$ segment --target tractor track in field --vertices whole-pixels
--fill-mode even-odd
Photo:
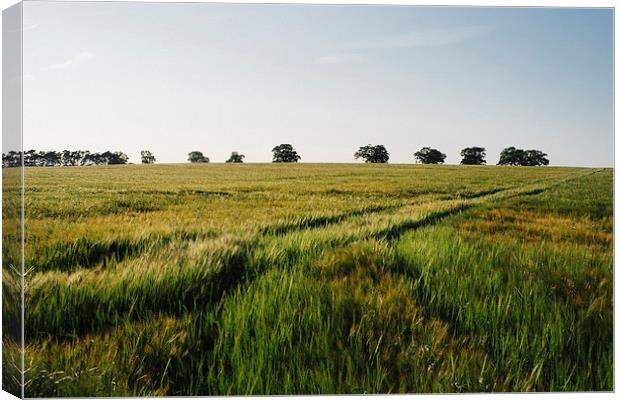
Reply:
[[[251,257],[269,244],[269,240],[262,241],[254,239],[246,241],[244,251],[214,270],[209,282],[189,282],[183,293],[168,293],[164,295],[184,300],[177,305],[163,308],[154,307],[150,310],[150,305],[155,305],[152,299],[143,299],[144,305],[136,308],[144,313],[145,307],[153,313],[161,312],[177,315],[192,311],[196,308],[223,301],[227,294],[243,283],[247,283],[256,279],[271,266],[267,262],[249,267],[253,261]],[[373,238],[385,239],[390,241],[409,231],[436,223],[447,217],[472,208],[512,197],[537,194],[568,181],[599,172],[595,170],[584,174],[576,174],[554,182],[542,184],[534,184],[518,188],[511,188],[487,193],[461,200],[436,200],[439,209],[433,210],[415,219],[405,220],[386,229],[351,238],[338,243],[332,243],[336,248],[344,246],[349,242]],[[94,302],[90,306],[94,309],[89,313],[76,312],[80,319],[86,315],[90,318],[103,318],[100,323],[84,323],[76,320],[76,326],[69,328],[45,326],[45,319],[41,318],[35,323],[31,320],[26,326],[35,326],[37,334],[27,338],[30,340],[47,337],[63,338],[100,330],[114,325],[121,319],[139,320],[147,316],[132,314],[135,304],[128,304],[123,300],[116,305],[112,299],[104,305],[93,298]],[[291,233],[325,228],[353,218],[397,210],[412,203],[380,207],[368,207],[347,212],[340,215],[299,222],[296,226],[292,224],[269,231],[259,231],[259,239],[266,237],[282,237]],[[194,293],[202,293],[204,283],[215,290],[206,298],[188,298]],[[32,297],[44,301],[49,300],[47,293],[31,293]],[[79,302],[74,299],[70,302],[77,310],[62,310],[68,314],[81,309]],[[138,286],[134,281],[120,281],[119,286]],[[40,284],[35,288],[28,288],[42,291],[49,289],[44,284]],[[71,289],[71,282],[56,282],[61,286],[65,285]],[[80,286],[89,284],[86,279],[80,281]],[[60,293],[61,287],[55,287],[56,293]],[[140,301],[138,290],[135,301]],[[36,308],[37,302],[29,306]],[[225,284],[219,284],[221,278]],[[412,205],[426,204],[423,202]],[[94,287],[100,283],[95,282]]]
[[[414,294],[414,299],[421,307],[424,318],[429,319],[436,319],[445,323],[448,325],[448,334],[450,338],[458,338],[466,341],[475,340],[479,333],[464,328],[462,323],[455,321],[455,312],[448,307],[440,307],[439,310],[430,311],[425,303],[425,299],[428,293],[424,293],[424,289],[421,285]],[[577,174],[552,182],[541,187],[524,188],[513,193],[505,193],[494,200],[499,201],[516,197],[530,196],[542,193],[574,180],[588,177],[603,171],[602,168],[585,173]],[[420,269],[417,268],[412,271],[405,271],[400,268],[397,268],[391,271],[392,273],[412,279],[418,279],[421,275]],[[495,352],[492,344],[484,343],[479,347],[489,359],[492,366],[497,361],[494,355]],[[416,225],[409,229],[405,228],[394,235],[395,238],[408,231],[414,230],[420,227],[432,225],[434,221],[430,221],[429,223]],[[483,202],[479,204],[469,204],[462,210],[471,209],[480,206],[484,207],[490,205]],[[519,377],[525,380],[532,376],[530,370]],[[446,213],[442,216],[438,215],[432,220],[438,220],[455,213]],[[524,296],[520,292],[519,296]],[[578,310],[574,310],[576,315]],[[564,299],[568,301],[571,299]]]
[[[92,268],[137,257],[147,251],[161,247],[176,240],[193,241],[216,238],[224,234],[220,232],[204,232],[198,231],[176,231],[169,233],[159,233],[136,237],[125,237],[102,240],[79,239],[73,242],[60,242],[52,244],[41,251],[43,255],[41,261],[32,261],[30,269],[43,272],[48,271],[56,271],[71,272],[79,270]],[[309,229],[318,229],[341,223],[353,218],[395,211],[404,207],[420,205],[443,201],[474,200],[501,194],[516,189],[512,186],[480,190],[476,192],[459,194],[454,196],[418,201],[405,201],[395,204],[388,204],[372,205],[333,214],[321,215],[312,215],[300,218],[296,221],[287,221],[263,226],[258,228],[258,235],[282,236],[292,232]],[[384,235],[391,236],[396,235],[398,230],[416,229],[424,224],[431,223],[435,219],[447,216],[449,212],[430,217],[424,223],[412,222],[396,230],[386,231]],[[579,174],[551,184],[559,184],[568,179],[574,179],[584,174]],[[464,205],[459,207],[461,211],[467,209],[471,205]],[[589,175],[601,171],[596,169],[585,174]]]

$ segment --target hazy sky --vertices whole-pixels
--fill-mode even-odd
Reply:
[[[124,150],[137,163],[140,149],[150,149],[160,162],[185,162],[188,151],[201,150],[215,162],[224,161],[233,150],[245,154],[248,162],[270,162],[272,146],[291,142],[306,162],[352,162],[355,149],[364,144],[384,144],[391,155],[390,162],[413,162],[413,153],[426,145],[447,153],[447,163],[459,163],[461,147],[486,146],[489,163],[496,164],[500,150],[508,146],[541,149],[549,154],[552,165],[613,166],[612,10],[608,9],[492,8],[377,6],[119,3],[68,3],[28,1],[24,5],[24,148],[50,149]]]

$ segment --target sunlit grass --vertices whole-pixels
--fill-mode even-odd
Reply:
[[[211,165],[157,165],[26,169],[26,257],[27,279],[26,340],[27,396],[79,396],[521,391],[612,390],[612,171],[587,169],[386,165]]]

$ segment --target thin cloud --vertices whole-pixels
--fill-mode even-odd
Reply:
[[[487,25],[481,25],[477,26],[461,27],[436,30],[410,32],[402,34],[385,36],[367,40],[351,43],[349,48],[358,50],[371,49],[397,49],[419,47],[430,47],[450,45],[466,41],[490,32],[493,28]]]
[[[428,47],[445,46],[460,43],[483,35],[492,31],[494,27],[487,25],[479,25],[477,26],[472,26],[422,31],[415,31],[402,34],[381,36],[376,38],[352,42],[344,46],[341,54],[334,54],[321,57],[315,60],[314,64],[333,65],[346,64],[354,61],[358,61],[363,58],[356,53],[366,50],[399,49],[403,49],[421,47]]]
[[[80,65],[85,63],[94,58],[94,54],[89,52],[83,52],[66,61],[61,63],[51,65],[46,68],[52,70],[59,70],[64,69],[73,68]]]

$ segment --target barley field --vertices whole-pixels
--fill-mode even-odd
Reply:
[[[584,168],[328,164],[164,164],[25,169],[25,393],[27,397],[70,396],[392,393],[544,391],[613,391],[613,170]],[[17,239],[11,229],[3,229],[5,327],[19,320],[15,276],[8,269]],[[5,334],[3,350],[4,387],[17,390],[18,340]]]

